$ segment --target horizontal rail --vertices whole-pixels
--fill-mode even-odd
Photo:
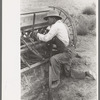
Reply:
[[[47,21],[46,23],[42,23],[36,24],[34,26],[34,30],[40,28],[49,26],[48,25]],[[34,25],[30,25],[26,26],[21,26],[21,29],[24,29],[25,31],[32,30],[32,26]]]
[[[47,12],[50,10],[46,10],[44,11],[37,11],[35,12],[23,13],[19,15],[25,15],[38,13]]]

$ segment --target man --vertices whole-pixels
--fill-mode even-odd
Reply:
[[[57,11],[53,10],[51,10],[44,19],[48,21],[49,27],[50,29],[48,33],[44,35],[39,33],[38,32],[37,36],[39,39],[40,40],[46,42],[47,42],[53,39],[54,37],[54,39],[53,43],[56,44],[57,48],[57,49],[59,53],[51,57],[50,62],[51,64],[49,68],[49,86],[52,88],[54,88],[58,86],[60,82],[60,76],[61,64],[67,64],[65,63],[70,62],[71,56],[71,52],[68,52],[67,49],[69,44],[69,40],[68,31],[65,25],[61,20],[62,19],[59,15]]]

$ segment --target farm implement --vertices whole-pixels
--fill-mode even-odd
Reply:
[[[30,11],[24,11],[24,12],[20,14],[20,28],[21,34],[20,41],[21,39],[20,48],[21,54],[20,52],[21,58],[21,75],[22,99],[25,100],[23,99],[27,100],[28,97],[28,100],[36,100],[31,98],[35,98],[36,98],[36,94],[34,97],[33,96],[32,94],[31,96],[27,95],[25,99],[25,92],[26,94],[33,91],[31,91],[31,87],[38,85],[39,84],[37,84],[33,86],[33,82],[35,84],[37,81],[41,83],[42,81],[46,76],[46,68],[48,71],[49,59],[56,51],[57,52],[56,46],[51,44],[53,43],[49,42],[46,43],[39,40],[38,39],[36,36],[36,35],[38,32],[42,34],[46,34],[47,32],[46,28],[47,30],[48,23],[43,19],[46,15],[51,9],[57,10],[59,12],[59,16],[63,17],[62,18],[62,20],[65,24],[69,31],[70,45],[76,48],[77,36],[76,32],[75,23],[73,19],[69,13],[63,9],[59,7],[50,6],[46,8],[37,9]],[[48,77],[47,78],[48,80]],[[32,99],[29,99],[30,98]]]

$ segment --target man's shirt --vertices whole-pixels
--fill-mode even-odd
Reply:
[[[59,40],[63,42],[66,47],[67,45],[68,47],[69,43],[68,31],[64,23],[60,20],[59,19],[56,23],[51,26],[50,31],[46,34],[45,35],[38,33],[37,35],[39,39],[40,40],[45,42],[49,41],[54,37],[56,36]]]

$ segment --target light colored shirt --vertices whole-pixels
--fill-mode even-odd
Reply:
[[[50,31],[46,34],[45,35],[38,33],[37,35],[39,39],[40,40],[45,42],[50,41],[53,37],[57,36],[57,38],[63,42],[66,47],[67,45],[68,47],[69,43],[68,31],[64,23],[60,20],[59,19],[56,23],[51,26]]]

